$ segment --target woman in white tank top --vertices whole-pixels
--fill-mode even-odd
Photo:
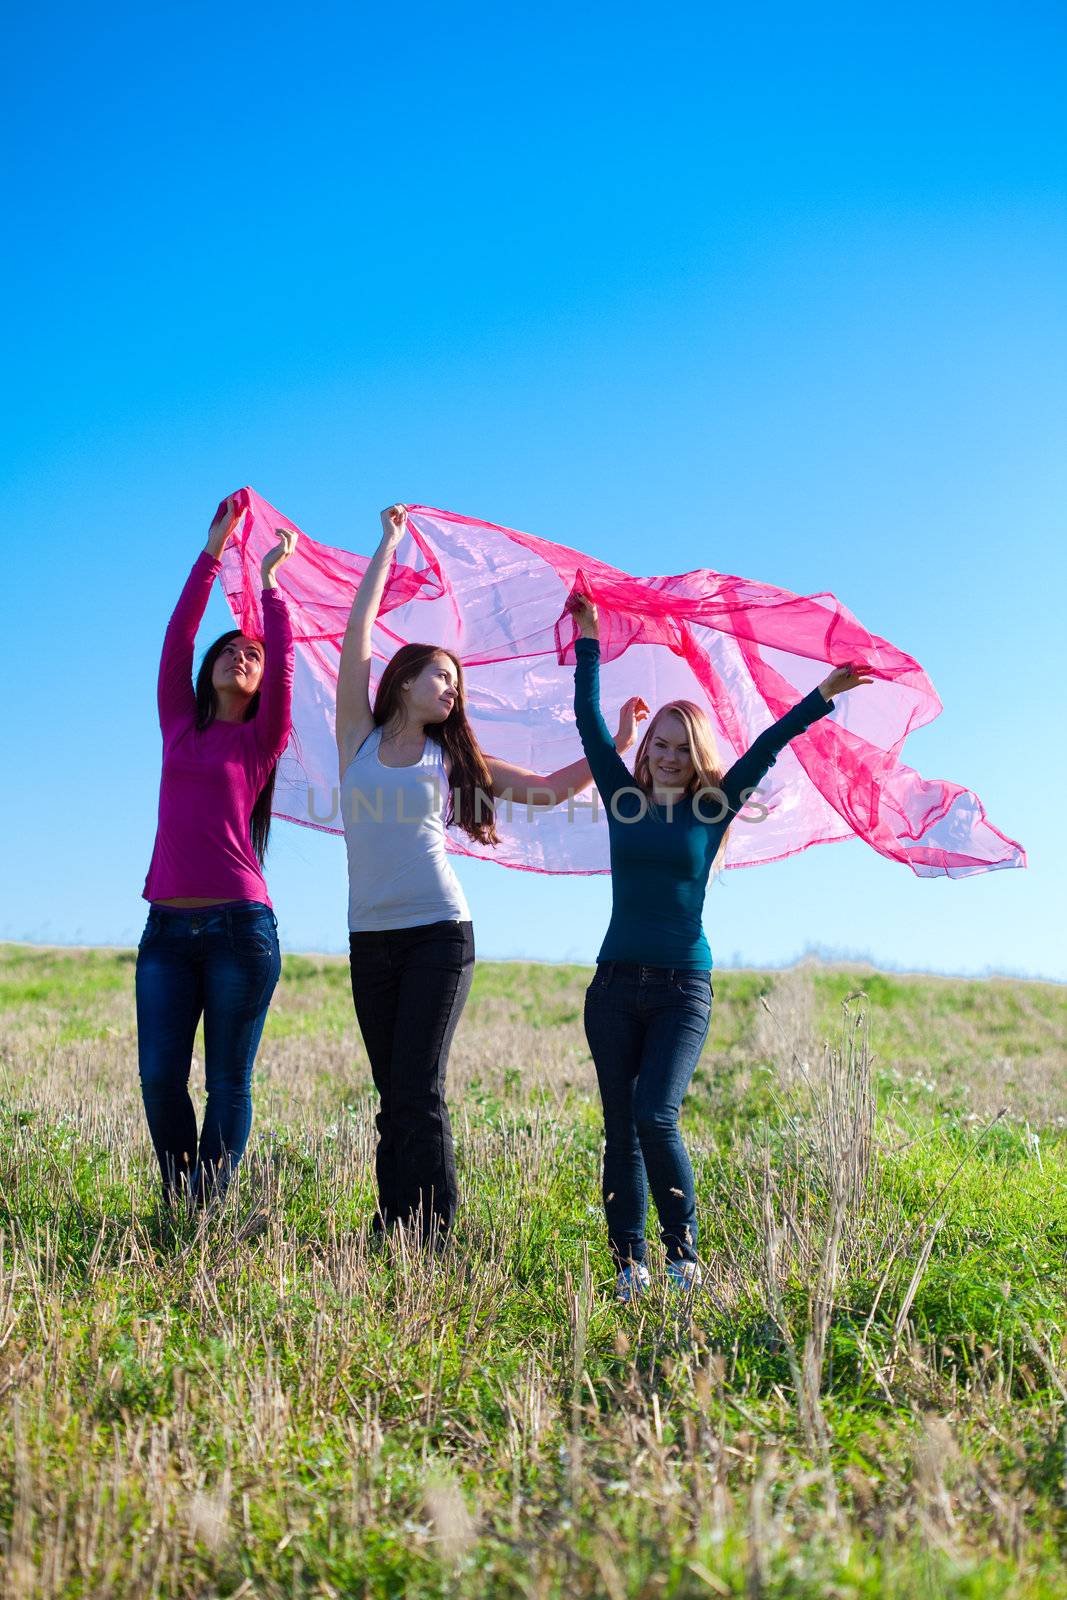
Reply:
[[[383,536],[358,589],[347,628],[339,668],[336,730],[349,878],[350,969],[354,1005],[380,1101],[376,1158],[378,1205],[372,1228],[378,1234],[396,1224],[414,1224],[421,1240],[441,1244],[453,1223],[458,1197],[452,1136],[444,1090],[449,1048],[473,979],[473,928],[464,893],[445,850],[445,827],[454,823],[482,844],[496,844],[493,798],[508,793],[513,801],[553,806],[592,783],[585,759],[544,776],[483,753],[465,714],[462,666],[453,653],[433,645],[406,644],[389,660],[370,707],[371,634],[394,548],[404,533],[407,507],[396,504],[381,513]],[[628,749],[647,707],[635,696],[622,708],[616,748]]]

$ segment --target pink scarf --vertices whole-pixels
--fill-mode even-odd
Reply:
[[[881,855],[906,864],[918,875],[959,875],[1026,864],[1024,849],[991,825],[976,794],[948,781],[924,779],[899,759],[907,733],[932,721],[943,707],[918,662],[868,630],[830,593],[802,596],[762,583],[705,569],[668,577],[635,577],[563,545],[453,513],[413,505],[390,571],[375,626],[371,694],[388,658],[405,642],[429,642],[449,648],[463,662],[469,718],[484,752],[544,774],[583,756],[573,718],[574,625],[563,604],[576,584],[598,603],[603,711],[611,729],[625,699],[639,693],[653,710],[669,699],[690,699],[706,709],[727,767],[770,724],[819,683],[832,666],[861,662],[878,681],[836,699],[835,710],[786,747],[760,788],[767,819],[731,827],[725,864],[733,868],[777,860],[819,843],[859,836]],[[273,810],[290,821],[341,835],[334,722],[340,649],[350,609],[369,559],[317,542],[302,532],[296,552],[278,573],[291,616],[296,658],[292,738],[279,764]],[[589,790],[552,811],[528,815],[524,804],[498,814],[499,847],[481,847],[455,828],[449,830],[449,849],[525,870],[584,873],[609,871],[607,830],[602,806],[594,818]],[[259,565],[279,526],[296,526],[247,487],[234,496],[246,515],[224,551],[221,578],[237,626],[262,638]]]

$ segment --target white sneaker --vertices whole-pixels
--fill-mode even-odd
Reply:
[[[617,1275],[616,1290],[616,1301],[626,1304],[649,1289],[651,1281],[647,1266],[642,1262],[636,1262],[621,1269]]]
[[[701,1285],[703,1276],[701,1266],[696,1262],[684,1259],[675,1261],[668,1261],[666,1267],[667,1282],[677,1293],[691,1293]]]

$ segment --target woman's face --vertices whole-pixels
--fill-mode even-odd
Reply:
[[[646,753],[654,787],[661,789],[682,789],[689,783],[695,773],[686,723],[674,712],[669,712],[659,718],[650,734]]]
[[[264,647],[261,643],[241,635],[229,641],[221,649],[214,663],[212,674],[212,684],[216,691],[225,690],[242,692],[250,696],[259,688],[264,664]]]
[[[458,674],[455,665],[448,656],[443,654],[431,658],[405,688],[410,717],[424,724],[444,722],[457,704],[459,696]]]

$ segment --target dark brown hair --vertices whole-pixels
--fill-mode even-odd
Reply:
[[[456,669],[457,691],[455,703],[444,722],[425,724],[425,733],[449,754],[451,762],[447,821],[457,823],[469,837],[480,843],[495,845],[500,842],[496,829],[491,775],[466,714],[464,678],[461,663],[449,649],[429,644],[410,643],[401,647],[389,661],[377,686],[372,713],[376,726],[382,726],[402,714],[402,686],[414,679],[433,658],[439,655],[447,656]],[[458,793],[459,811],[455,816],[454,804]]]
[[[238,628],[223,634],[210,645],[206,651],[197,676],[195,689],[196,703],[196,730],[203,731],[214,721],[218,710],[218,697],[212,682],[214,664],[223,648],[233,639],[241,637],[253,638]],[[271,820],[271,810],[277,767],[275,762],[257,798],[251,814],[250,823],[251,842],[259,864],[263,866],[268,843]],[[255,717],[260,703],[260,691],[258,687],[250,698],[243,717],[246,722]],[[265,649],[261,640],[255,640],[264,650],[264,668],[265,664]]]

